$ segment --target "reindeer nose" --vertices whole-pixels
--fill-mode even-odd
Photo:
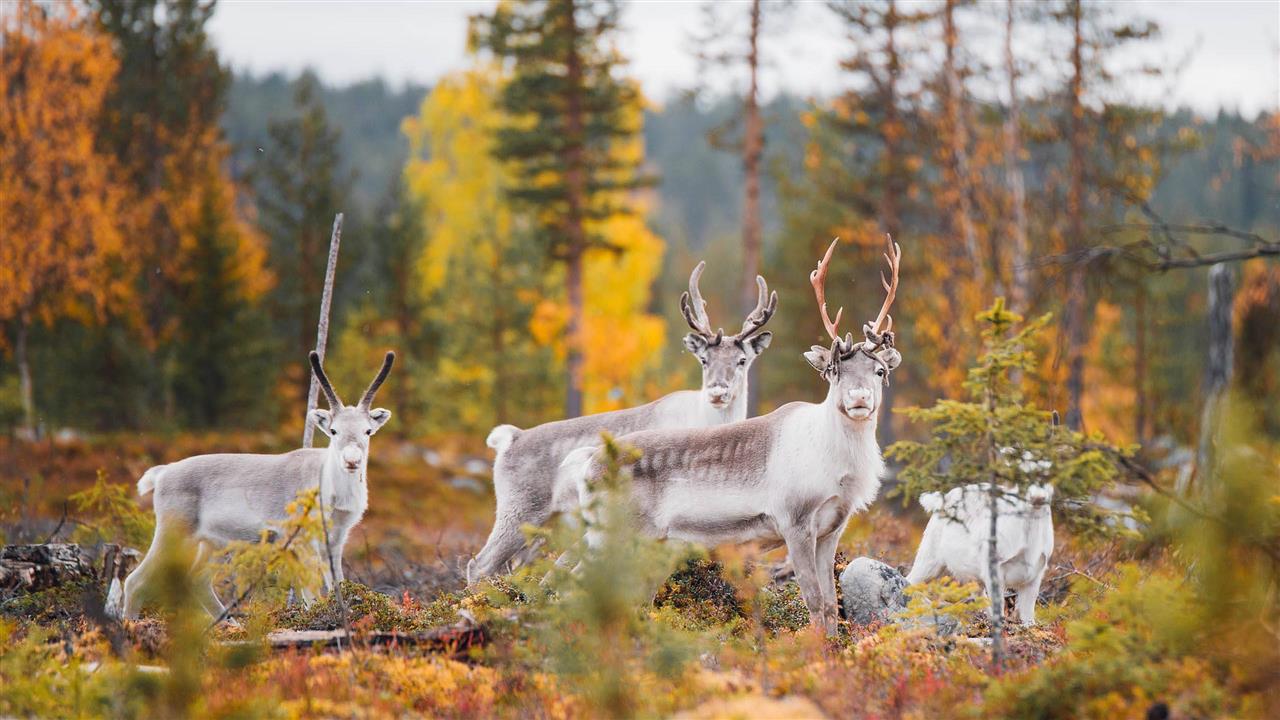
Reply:
[[[870,406],[873,395],[870,390],[863,388],[852,388],[847,393],[851,406]]]
[[[342,450],[341,458],[347,467],[353,469],[358,466],[362,459],[363,455],[359,448],[352,446],[348,446]]]

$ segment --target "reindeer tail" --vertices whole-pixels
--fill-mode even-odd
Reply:
[[[155,489],[157,481],[166,465],[158,465],[147,470],[139,480],[137,484],[138,495],[144,497],[152,493]]]
[[[931,492],[922,494],[919,498],[919,503],[924,510],[930,514],[935,513],[942,509],[943,505],[943,495],[939,492]]]
[[[498,455],[502,454],[511,444],[522,431],[513,425],[508,424],[504,424],[496,427],[491,431],[486,440],[486,445],[495,450]]]

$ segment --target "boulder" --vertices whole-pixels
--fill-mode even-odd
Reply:
[[[872,558],[860,557],[850,562],[840,576],[840,583],[843,594],[843,604],[846,618],[852,622],[861,625],[891,621],[907,607],[903,592],[907,584],[904,576],[893,567]]]

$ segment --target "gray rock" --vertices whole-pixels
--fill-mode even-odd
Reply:
[[[857,624],[886,623],[899,623],[906,627],[933,627],[941,635],[952,635],[960,630],[960,624],[956,619],[946,616],[925,616],[910,618],[900,615],[906,610],[909,599],[906,579],[897,569],[872,558],[860,557],[850,562],[840,576],[840,581],[846,618]]]
[[[907,584],[904,576],[891,566],[872,558],[860,557],[849,563],[840,576],[840,580],[846,617],[852,622],[863,625],[878,622],[889,622],[907,607],[903,592]]]

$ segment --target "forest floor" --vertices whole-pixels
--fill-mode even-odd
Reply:
[[[241,628],[217,627],[165,611],[118,627],[98,620],[80,595],[49,593],[50,610],[18,597],[0,603],[0,714],[45,716],[374,717],[421,715],[448,717],[592,717],[621,715],[699,717],[1156,717],[1173,707],[1174,716],[1238,716],[1256,713],[1258,700],[1227,693],[1207,668],[1184,658],[1159,659],[1134,677],[1135,668],[1111,669],[1070,646],[1078,636],[1126,622],[1138,579],[1172,576],[1167,553],[1147,543],[1086,543],[1060,534],[1035,628],[1011,624],[1003,672],[991,673],[988,623],[975,588],[942,584],[931,604],[959,618],[960,632],[950,635],[905,623],[858,627],[843,621],[839,638],[824,638],[805,626],[808,617],[793,582],[772,580],[769,570],[783,557],[734,547],[694,561],[665,561],[681,569],[656,593],[627,596],[622,578],[593,588],[590,567],[572,588],[546,592],[537,582],[550,569],[546,550],[524,571],[467,593],[461,570],[483,543],[492,521],[493,500],[484,453],[470,441],[444,437],[414,443],[379,437],[370,459],[370,510],[353,534],[346,554],[348,623],[357,633],[354,649],[270,651],[261,639],[280,627],[320,629],[341,626],[328,598],[307,610],[247,603]],[[148,517],[149,501],[137,500],[132,487],[146,467],[205,451],[276,452],[287,445],[271,435],[118,436],[33,443],[1,442],[0,531],[9,545],[126,533],[118,521],[68,499],[100,483],[123,487]],[[840,546],[841,558],[871,556],[903,570],[909,567],[924,524],[924,514],[884,496],[851,524]],[[412,633],[461,625],[483,627],[484,642],[468,649],[373,644],[373,631]],[[1112,639],[1116,664],[1141,664],[1142,651],[1123,632]],[[644,574],[646,546],[614,559],[609,572]],[[1129,604],[1118,610],[1110,596]]]

